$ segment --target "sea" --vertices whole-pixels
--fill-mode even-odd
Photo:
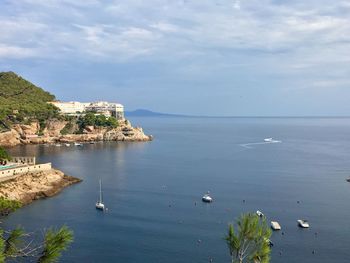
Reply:
[[[272,234],[271,263],[301,262],[305,263],[334,262],[341,263],[350,262],[350,184],[346,180],[350,175],[350,118],[203,118],[135,117],[130,120],[135,126],[143,126],[145,133],[155,136],[152,142],[101,142],[77,147],[33,145],[12,148],[10,153],[18,155],[35,155],[38,162],[52,162],[53,166],[67,174],[83,179],[81,183],[69,187],[56,196],[35,202],[13,213],[2,221],[2,228],[10,229],[18,225],[40,237],[45,229],[66,225],[74,231],[74,243],[63,253],[60,262],[176,263],[230,262],[229,251],[224,239],[230,223],[234,224],[241,214],[260,210],[265,214],[267,222],[278,221],[283,229]],[[100,178],[102,182],[103,199],[108,211],[102,212],[95,209],[95,203],[98,197]],[[307,219],[311,225],[309,229],[298,228],[297,219]],[[208,190],[215,201],[209,204],[201,202],[201,198]],[[263,140],[272,137],[272,143]]]

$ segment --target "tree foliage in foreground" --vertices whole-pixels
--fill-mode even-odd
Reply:
[[[0,263],[7,262],[26,262],[49,263],[57,262],[63,251],[67,249],[69,245],[73,242],[73,232],[68,227],[64,226],[57,230],[51,229],[47,230],[42,241],[35,241],[33,234],[25,233],[24,228],[18,227],[11,231],[4,231],[0,228]]]
[[[225,239],[228,246],[231,258],[231,263],[266,263],[270,262],[270,254],[271,250],[269,242],[269,239],[271,235],[271,231],[265,220],[260,218],[254,214],[248,213],[240,216],[236,223],[237,225],[237,232],[232,224],[229,225],[228,233]]]
[[[22,206],[22,203],[18,201],[5,199],[4,197],[0,197],[0,216],[5,216],[12,212],[13,212]]]

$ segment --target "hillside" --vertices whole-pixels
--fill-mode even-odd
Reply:
[[[45,120],[57,116],[57,108],[49,104],[46,103],[55,99],[55,96],[47,92],[12,72],[0,72],[0,121],[7,123],[12,123],[21,122],[33,119],[39,120]]]

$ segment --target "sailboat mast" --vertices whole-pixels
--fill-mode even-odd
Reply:
[[[101,184],[101,179],[99,180],[100,186],[100,201],[99,199],[100,203],[102,203],[102,184],[101,186],[102,182]]]

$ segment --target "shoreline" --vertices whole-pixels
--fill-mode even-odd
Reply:
[[[41,171],[29,172],[21,174],[14,178],[4,181],[0,183],[0,196],[8,200],[20,202],[23,206],[30,204],[36,200],[43,199],[54,196],[60,193],[62,190],[71,185],[76,184],[83,181],[81,179],[71,176],[67,175],[61,171],[57,169],[52,169],[45,171]]]
[[[66,122],[58,121],[52,121],[44,131],[43,135],[39,136],[40,132],[40,127],[38,122],[34,122],[30,124],[16,124],[9,130],[0,133],[0,146],[7,147],[13,147],[19,145],[44,144],[67,143],[71,143],[109,141],[143,142],[152,141],[154,136],[150,135],[146,135],[141,127],[134,127],[128,122],[116,128],[111,129],[105,128],[88,127],[83,134],[70,133],[68,134],[61,134],[61,131],[66,124]]]

